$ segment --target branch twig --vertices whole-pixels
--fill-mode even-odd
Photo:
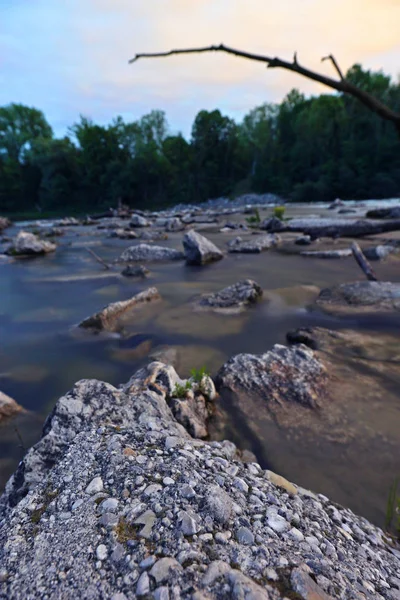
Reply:
[[[332,63],[337,72],[338,73],[341,80],[344,80],[345,78],[335,58],[331,53],[330,55],[326,56],[321,59],[321,62],[323,62],[327,60],[330,60]]]
[[[356,98],[370,110],[377,113],[381,118],[393,122],[400,136],[400,113],[395,112],[370,93],[358,87],[345,79],[336,61],[332,55],[329,57],[341,79],[337,80],[320,74],[299,65],[295,56],[292,63],[279,58],[256,54],[243,51],[220,44],[203,47],[180,49],[174,49],[166,52],[148,53],[137,53],[128,63],[133,63],[142,58],[151,58],[166,57],[174,55],[189,54],[212,52],[222,52],[255,61],[266,63],[268,68],[282,68],[299,74],[307,78],[343,93],[348,94]]]
[[[102,259],[92,250],[91,249],[86,247],[86,251],[92,255],[99,263],[103,265],[105,269],[109,270],[111,269],[110,265],[109,265]]]

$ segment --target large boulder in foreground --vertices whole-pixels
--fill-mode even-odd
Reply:
[[[400,283],[384,282],[363,281],[361,282],[345,283],[331,288],[323,289],[320,294],[315,304],[325,311],[331,313],[351,313],[374,312],[395,312],[400,311]]]
[[[165,247],[141,243],[141,244],[127,248],[121,255],[118,260],[122,262],[141,262],[177,260],[182,260],[184,257],[183,253],[177,250]]]
[[[119,324],[119,319],[127,313],[150,302],[156,301],[162,299],[158,291],[155,287],[153,287],[137,294],[131,298],[125,301],[121,301],[110,304],[97,313],[83,320],[79,325],[79,327],[97,332],[104,331],[117,331]]]
[[[371,598],[393,600],[399,590],[399,559],[385,543],[383,532],[364,519],[320,496],[299,488],[261,468],[257,463],[241,464],[235,445],[228,442],[205,442],[192,439],[174,419],[167,404],[169,375],[161,368],[158,376],[147,384],[145,372],[120,389],[98,381],[81,381],[64,397],[60,399],[46,423],[42,440],[28,452],[8,485],[0,510],[0,596],[9,600],[25,598],[60,598],[64,600],[132,600],[136,598],[210,600],[279,600],[286,598],[329,600]]]
[[[183,243],[186,261],[190,265],[203,265],[223,259],[223,254],[218,247],[205,237],[193,230],[192,230],[184,234]]]
[[[23,410],[21,406],[10,397],[4,393],[0,391],[0,422],[6,419],[14,416],[19,413]]]
[[[254,237],[244,240],[240,237],[238,237],[227,243],[229,253],[260,253],[263,251],[277,246],[281,241],[279,236],[275,234],[268,234],[266,235]]]
[[[196,308],[203,310],[212,310],[217,312],[232,313],[240,312],[250,305],[255,303],[261,298],[263,293],[262,288],[254,281],[249,279],[240,281],[215,293],[203,295],[196,303]]]
[[[40,240],[38,236],[28,232],[20,231],[14,239],[10,246],[5,253],[14,256],[28,256],[41,255],[53,252],[56,250],[56,244],[52,243],[52,242]]]

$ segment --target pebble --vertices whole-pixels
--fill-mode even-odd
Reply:
[[[163,484],[167,486],[174,485],[175,483],[174,479],[173,479],[169,477],[165,477],[164,479],[163,477]]]
[[[144,491],[144,495],[148,497],[153,495],[157,493],[162,490],[162,486],[159,484],[152,484],[148,486],[147,486]]]
[[[100,544],[96,549],[96,555],[99,560],[102,561],[106,559],[108,555],[108,551],[106,546],[104,544]]]
[[[252,532],[246,527],[241,527],[237,530],[236,534],[236,538],[239,543],[246,545],[252,545],[254,542],[254,536]]]
[[[98,476],[92,479],[92,480],[86,488],[85,492],[91,495],[103,491],[103,482],[101,477]]]
[[[112,512],[116,512],[118,508],[119,503],[117,499],[113,498],[108,498],[102,502],[99,506],[99,509],[101,513]]]
[[[144,596],[148,594],[150,590],[150,583],[148,574],[145,570],[139,578],[136,588],[136,595],[140,597],[140,596]]]

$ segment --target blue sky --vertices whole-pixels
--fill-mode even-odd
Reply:
[[[134,120],[153,109],[165,110],[172,130],[188,134],[195,115],[202,109],[220,108],[222,112],[239,119],[254,106],[267,102],[280,101],[291,88],[297,87],[307,94],[328,90],[292,74],[277,70],[266,71],[264,65],[222,55],[207,55],[140,61],[130,66],[127,61],[136,53],[223,42],[234,47],[290,59],[296,49],[300,61],[311,68],[332,74],[330,64],[320,64],[320,57],[333,52],[344,70],[357,61],[372,69],[382,68],[396,79],[400,70],[400,0],[220,0],[0,0],[0,105],[18,102],[42,109],[57,135],[62,135],[81,113],[105,125],[120,113],[126,120]]]

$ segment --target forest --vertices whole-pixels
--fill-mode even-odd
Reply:
[[[400,138],[392,124],[380,118],[350,96],[342,94],[323,94],[308,98],[294,88],[279,104],[266,103],[253,109],[238,123],[218,110],[200,111],[194,119],[190,139],[171,132],[165,113],[155,109],[136,121],[126,122],[118,116],[107,126],[98,125],[85,116],[69,127],[67,135],[61,139],[56,138],[42,111],[18,103],[0,107],[0,212],[6,214],[69,212],[80,213],[116,206],[119,201],[131,207],[155,209],[181,203],[191,204],[222,196],[232,197],[249,192],[278,194],[288,201],[304,202],[329,201],[337,197],[344,199],[380,198],[400,196]],[[400,112],[400,84],[381,71],[371,72],[356,63],[346,74],[346,79],[377,97],[394,110]]]

